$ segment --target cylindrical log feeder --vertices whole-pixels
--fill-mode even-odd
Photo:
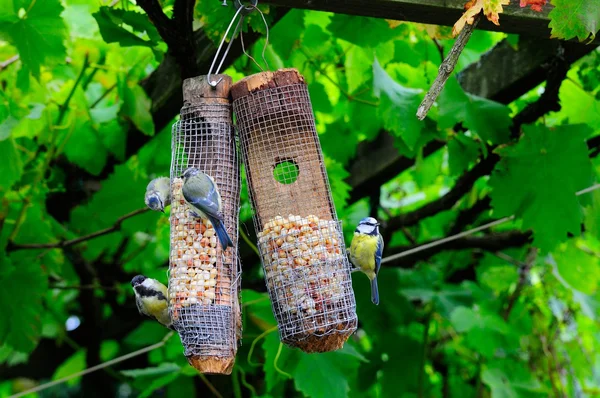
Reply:
[[[184,105],[181,110],[180,121],[174,124],[172,131],[172,156],[171,173],[172,201],[170,218],[171,228],[170,232],[169,307],[174,327],[180,336],[188,362],[202,373],[215,374],[230,374],[234,365],[238,342],[241,337],[241,317],[239,299],[241,273],[237,252],[240,186],[240,176],[229,98],[232,79],[225,75],[213,75],[212,79],[224,79],[214,88],[209,85],[206,76],[186,79],[183,84]],[[223,252],[211,223],[207,219],[193,217],[182,195],[183,173],[189,167],[195,167],[213,178],[221,195],[225,227],[233,243],[233,247]]]
[[[307,88],[303,76],[294,69],[283,69],[273,72],[263,72],[244,78],[233,86],[231,90],[251,203],[254,211],[254,220],[265,277],[274,313],[278,323],[281,342],[307,352],[324,352],[339,349],[356,329],[357,319],[348,261],[341,226],[335,211]]]

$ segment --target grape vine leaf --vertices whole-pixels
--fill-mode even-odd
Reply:
[[[529,6],[534,11],[541,12],[544,5],[546,5],[547,1],[548,0],[520,0],[520,7],[523,8]]]
[[[0,163],[0,197],[16,182],[20,179],[23,172],[23,161],[13,138],[10,137],[0,141],[0,153],[2,153],[2,160]]]
[[[86,349],[80,349],[64,361],[55,371],[52,377],[52,380],[58,380],[62,378],[84,370],[86,367]],[[82,377],[76,377],[65,382],[71,386],[78,384]]]
[[[414,115],[421,101],[422,90],[404,87],[389,76],[387,72],[383,69],[376,57],[373,63],[373,77],[374,95],[380,98],[379,113],[384,122],[384,127],[394,133],[401,138],[411,151],[413,150],[420,136],[423,126],[423,122],[419,121]]]
[[[285,346],[281,346],[281,351],[279,350],[281,342],[277,333],[273,332],[266,336],[262,346],[265,354],[265,359],[263,367],[265,374],[265,380],[268,392],[270,391],[281,382],[281,380],[289,379],[291,370],[294,369],[299,359],[300,352],[291,349]]]
[[[509,128],[512,122],[510,118],[510,109],[505,105],[480,97],[465,92],[460,85],[455,77],[448,80],[438,100],[439,107],[438,116],[438,124],[441,129],[452,128],[456,123],[461,123],[484,140],[495,144],[504,143],[509,140]]]
[[[596,34],[600,28],[600,0],[552,0],[554,8],[549,14],[550,21],[549,26],[551,29],[551,38],[570,39],[577,37],[581,42],[587,39],[594,40]]]
[[[474,17],[482,11],[489,21],[493,22],[495,25],[499,25],[499,14],[503,12],[503,6],[509,4],[511,0],[469,0],[465,5],[465,12],[454,25],[452,30],[452,34],[455,38],[462,30],[466,23],[472,25],[474,21]]]
[[[593,175],[585,138],[591,130],[587,125],[568,125],[558,127],[552,130],[540,125],[524,126],[524,135],[516,145],[504,147],[495,150],[503,158],[492,174],[489,184],[492,188],[491,196],[493,209],[497,217],[515,215],[523,219],[523,228],[534,230],[534,245],[543,250],[550,250],[567,237],[568,232],[578,236],[582,219],[582,211],[575,193],[591,184]]]
[[[122,47],[135,46],[142,46],[155,47],[161,40],[160,35],[154,26],[149,20],[147,15],[133,11],[129,11],[106,6],[102,6],[97,12],[92,14],[98,25],[103,40],[108,43],[119,43]],[[137,35],[127,30],[122,25],[124,24],[130,26],[135,32],[147,34],[149,40],[145,40]]]
[[[296,9],[292,9],[271,29],[270,44],[280,56],[286,59],[289,58],[294,48],[298,46],[300,42],[300,38],[305,28],[304,15],[304,10]]]
[[[448,163],[451,175],[456,175],[461,174],[468,167],[469,163],[476,160],[479,154],[479,145],[473,139],[462,134],[456,134],[453,138],[448,141]]]
[[[575,244],[577,243],[572,240],[563,244],[553,251],[553,256],[556,263],[556,269],[569,286],[583,293],[590,295],[594,294],[597,290],[600,276],[596,271],[600,266],[600,260],[593,254],[586,253]]]
[[[17,48],[21,61],[37,80],[39,79],[41,66],[46,65],[50,62],[64,62],[66,55],[66,49],[64,42],[67,36],[67,30],[66,25],[61,15],[64,9],[59,0],[30,1],[26,0],[15,0],[14,2],[8,1],[0,6],[2,10],[0,14],[0,39],[4,39],[13,44]],[[25,9],[25,15],[19,16],[19,10]]]
[[[47,289],[47,275],[43,273],[39,263],[30,259],[26,261],[18,261],[18,265],[9,257],[0,258],[0,283],[2,287],[0,291],[0,303],[14,303],[3,308],[3,315],[0,319],[0,341],[21,352],[27,353],[35,348],[41,335],[42,324],[40,315],[43,311],[41,298]]]
[[[69,161],[78,165],[93,175],[97,175],[101,172],[105,165],[108,153],[101,139],[89,120],[80,117],[75,119],[76,125],[71,136],[69,138],[64,147],[65,155]]]
[[[532,398],[539,395],[535,394],[544,392],[544,388],[537,380],[533,378],[532,374],[523,366],[514,362],[504,361],[492,367],[485,369],[481,374],[481,379],[491,390],[491,396],[495,398],[515,398],[527,396]],[[545,394],[539,396],[546,396]]]
[[[343,348],[333,352],[323,353],[316,355],[301,353],[297,366],[293,373],[295,386],[298,391],[302,392],[305,396],[313,398],[343,398],[347,397],[350,390],[350,386],[349,381],[355,378],[362,357],[355,355],[356,351],[351,349],[346,348],[348,344]],[[315,373],[315,369],[320,370]]]
[[[397,35],[397,31],[391,28],[385,20],[374,18],[369,18],[339,14],[335,14],[331,17],[331,21],[327,27],[327,29],[334,37],[342,39],[361,47],[372,48],[376,47],[380,43],[386,42],[392,39]],[[356,26],[361,26],[361,29],[356,29]]]
[[[147,135],[154,135],[155,129],[154,123],[152,118],[151,109],[152,104],[146,93],[144,91],[137,83],[130,80],[125,77],[120,77],[118,81],[118,86],[119,94],[123,101],[120,111],[120,114],[131,120],[140,131]]]

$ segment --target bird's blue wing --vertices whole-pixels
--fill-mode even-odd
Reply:
[[[218,204],[215,202],[207,198],[194,198],[186,196],[184,192],[184,197],[186,201],[196,207],[208,216],[210,216],[222,220],[223,216],[219,211]]]
[[[377,247],[375,254],[375,274],[377,275],[379,271],[381,264],[383,248],[384,248],[384,243],[383,238],[380,234],[379,237]]]

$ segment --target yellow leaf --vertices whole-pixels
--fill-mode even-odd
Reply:
[[[465,5],[465,10],[466,10],[459,20],[454,25],[452,32],[453,37],[456,37],[463,29],[466,23],[472,25],[474,21],[475,16],[483,10],[485,17],[496,25],[499,25],[499,15],[503,10],[503,6],[509,4],[511,0],[469,0]]]
[[[402,24],[404,22],[402,21],[388,19],[384,20],[386,21],[391,29],[393,29]]]

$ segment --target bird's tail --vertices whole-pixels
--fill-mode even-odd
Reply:
[[[233,247],[233,244],[223,224],[220,220],[216,218],[210,217],[210,220],[214,228],[223,250],[224,251],[229,247]]]
[[[376,277],[371,280],[371,299],[374,304],[377,305],[379,304],[379,297],[378,288],[377,279]]]

